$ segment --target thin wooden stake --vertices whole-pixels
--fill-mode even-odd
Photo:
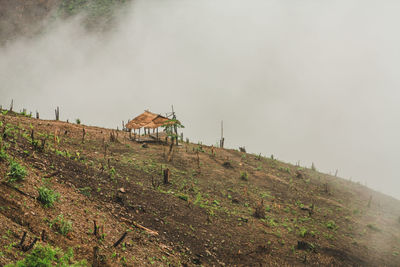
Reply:
[[[117,247],[125,238],[127,234],[127,232],[126,232],[114,243],[113,247]]]
[[[96,237],[97,237],[98,232],[98,228],[96,222],[96,220],[93,220],[94,226],[94,231],[93,232]]]

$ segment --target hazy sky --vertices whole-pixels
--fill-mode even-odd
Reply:
[[[224,119],[226,146],[234,148],[245,146],[249,152],[271,154],[284,161],[310,166],[312,161],[320,171],[333,172],[338,168],[340,176],[367,183],[370,187],[400,198],[400,177],[398,168],[400,157],[400,30],[400,2],[387,0],[380,1],[266,0],[203,0],[199,1],[145,0],[136,2],[121,15],[121,21],[111,33],[100,36],[87,33],[79,25],[79,19],[51,25],[44,35],[32,40],[21,39],[0,48],[0,103],[7,107],[13,97],[17,109],[39,110],[43,118],[54,118],[54,107],[60,106],[62,120],[80,118],[84,124],[114,127],[148,109],[157,113],[169,112],[172,103],[179,118],[186,127],[183,132],[193,141],[214,144],[218,141],[220,133],[220,121]]]

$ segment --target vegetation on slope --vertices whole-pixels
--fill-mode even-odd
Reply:
[[[378,265],[395,266],[399,264],[400,237],[399,202],[356,183],[320,173],[314,169],[290,165],[271,158],[197,144],[187,143],[173,149],[172,158],[167,155],[169,147],[159,144],[142,145],[129,140],[129,133],[56,121],[42,121],[11,113],[1,116],[2,148],[8,159],[0,162],[0,171],[4,176],[0,189],[0,227],[6,234],[0,240],[2,249],[0,260],[3,264],[22,259],[26,255],[12,245],[18,243],[23,232],[38,237],[44,229],[48,237],[41,241],[66,250],[70,247],[80,247],[75,252],[76,258],[94,262],[93,249],[98,246],[101,260],[126,265],[142,264],[175,265],[252,264],[257,263],[273,266],[312,264],[352,266],[357,265]],[[11,183],[6,178],[12,159],[28,170],[25,179]],[[46,207],[41,200],[39,188],[48,188],[60,194],[59,199]],[[163,173],[167,168],[170,173],[169,181],[164,184]],[[126,236],[116,247],[112,246],[124,232]],[[93,228],[94,220],[98,226]]]

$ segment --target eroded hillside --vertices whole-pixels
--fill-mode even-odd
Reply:
[[[3,112],[0,118],[2,150],[0,166],[1,179],[0,210],[1,251],[0,263],[5,264],[22,259],[29,253],[17,247],[23,233],[27,233],[25,244],[38,237],[36,245],[47,244],[67,250],[73,248],[76,259],[93,263],[93,251],[96,246],[100,248],[96,260],[102,264],[135,266],[142,265],[230,265],[248,266],[255,265],[280,266],[291,265],[398,266],[400,262],[400,206],[397,200],[371,190],[359,184],[324,174],[314,170],[288,164],[272,159],[228,149],[222,149],[190,143],[184,143],[173,149],[171,161],[167,157],[169,146],[164,144],[150,144],[146,147],[129,139],[129,133],[116,131],[117,141],[109,139],[113,130],[58,121],[37,120],[24,115]],[[39,193],[44,187],[60,195],[48,208],[41,199]],[[11,168],[16,164],[27,171],[23,179],[14,179]],[[168,168],[171,173],[169,184],[163,184],[163,170]],[[67,233],[60,231],[61,220],[71,222]],[[126,236],[120,245],[112,246],[126,232]],[[94,235],[94,220],[99,227],[100,234]]]

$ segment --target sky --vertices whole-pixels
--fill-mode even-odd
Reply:
[[[17,109],[39,110],[42,118],[53,119],[56,106],[60,107],[62,120],[79,118],[84,124],[115,128],[147,109],[162,114],[170,111],[173,104],[179,120],[185,125],[184,135],[192,141],[211,145],[217,143],[220,137],[220,124],[223,119],[226,148],[245,146],[248,152],[269,156],[310,167],[313,162],[318,170],[329,173],[335,173],[344,178],[353,180],[400,199],[400,177],[397,164],[400,159],[400,33],[397,28],[400,23],[400,1],[339,0],[335,1],[313,0],[204,0],[200,1],[170,0],[137,0],[121,12],[120,19],[112,30],[102,34],[85,32],[79,18],[51,22],[45,32],[35,38],[20,38],[0,47],[0,104],[7,108],[13,98]]]

